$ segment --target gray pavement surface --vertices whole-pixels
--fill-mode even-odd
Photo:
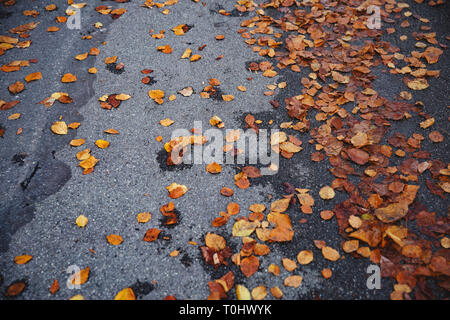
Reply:
[[[259,271],[248,279],[234,266],[236,281],[251,289],[259,285],[283,287],[284,299],[388,299],[394,281],[383,278],[381,290],[367,290],[366,271],[370,261],[349,256],[335,263],[325,260],[314,246],[313,240],[324,240],[334,248],[341,248],[336,220],[323,221],[317,213],[333,206],[318,198],[318,190],[334,178],[326,172],[328,164],[311,162],[307,135],[299,135],[305,149],[290,160],[281,159],[279,174],[253,181],[250,188],[241,191],[233,185],[236,166],[224,166],[221,174],[213,176],[205,171],[205,164],[169,170],[164,163],[163,143],[154,140],[159,134],[168,142],[174,129],[191,129],[196,121],[202,121],[204,129],[210,128],[209,120],[214,114],[223,119],[227,128],[240,128],[247,112],[264,121],[261,127],[274,129],[283,121],[289,120],[284,110],[274,110],[269,102],[275,97],[265,97],[266,85],[287,81],[287,89],[277,91],[276,99],[280,101],[299,92],[300,76],[282,70],[276,78],[264,78],[245,69],[249,62],[263,60],[247,46],[237,31],[248,14],[240,15],[234,8],[235,1],[206,0],[206,5],[185,0],[168,8],[171,12],[164,16],[158,8],[148,9],[140,6],[144,1],[133,0],[125,3],[109,1],[89,1],[81,11],[81,30],[70,30],[63,24],[54,23],[56,16],[64,15],[67,1],[55,0],[57,11],[46,12],[42,1],[20,1],[12,7],[0,6],[0,34],[7,34],[10,28],[32,21],[40,21],[39,26],[31,32],[32,45],[25,49],[13,49],[0,56],[0,65],[16,60],[35,58],[39,61],[16,72],[0,74],[0,99],[7,101],[18,99],[20,103],[12,109],[0,112],[0,125],[6,130],[0,141],[0,293],[16,280],[25,279],[28,285],[18,299],[67,299],[79,293],[88,299],[112,299],[123,288],[132,287],[139,299],[160,299],[172,294],[178,299],[205,299],[209,293],[207,282],[222,276],[225,269],[214,269],[203,261],[199,247],[208,231],[224,235],[232,249],[239,248],[241,241],[231,236],[232,222],[218,229],[211,226],[211,221],[232,201],[240,203],[242,216],[248,214],[248,206],[253,203],[270,204],[269,193],[276,199],[284,194],[283,182],[289,182],[297,187],[311,189],[316,201],[315,214],[306,217],[309,221],[303,225],[297,221],[304,216],[294,210],[290,212],[296,233],[292,242],[271,245],[272,252],[261,260]],[[414,99],[423,101],[427,112],[436,118],[435,129],[444,134],[445,141],[438,145],[424,144],[424,149],[448,163],[448,134],[449,56],[446,51],[434,68],[442,70],[439,78],[430,80],[430,89],[413,93]],[[280,265],[283,257],[294,259],[299,250],[314,250],[315,262],[295,270],[305,279],[298,289],[284,287],[282,281],[289,273],[282,268],[282,276],[276,277],[266,271],[271,262]],[[449,44],[449,4],[433,7],[410,1],[412,11],[430,19],[430,25],[441,43]],[[170,201],[165,187],[174,182],[185,185],[190,189],[183,197],[173,200],[181,221],[171,229],[163,225],[159,208]],[[404,89],[400,79],[377,71],[376,89],[388,98],[393,98]],[[232,102],[201,98],[199,94],[210,78],[219,78],[221,92],[236,96]],[[68,289],[65,284],[69,275],[65,270],[72,265],[91,269],[89,280],[78,289]],[[75,156],[83,148],[90,148],[99,162],[91,174],[83,175]],[[447,215],[448,201],[427,192],[418,196],[420,201],[438,214]],[[127,93],[132,97],[113,110],[101,110],[98,97],[114,93]],[[43,79],[25,84],[25,90],[15,97],[8,92],[8,85],[36,71],[42,72]],[[58,91],[67,92],[75,101],[70,104],[55,103],[50,109],[36,103]],[[51,124],[61,118],[68,123],[80,122],[81,126],[63,137],[50,132]],[[93,10],[98,4],[128,9],[126,13],[114,20]],[[161,89],[168,96],[175,93],[178,99],[158,105],[147,96],[148,89]],[[148,228],[160,228],[168,239],[147,243],[141,239]],[[112,72],[105,67],[104,58],[114,55],[126,65],[122,73]],[[188,46],[203,57],[197,63],[179,58]],[[73,58],[93,47],[100,48],[101,54],[79,62]],[[418,130],[417,120],[398,125],[394,130],[412,133]],[[175,36],[171,29],[180,24],[189,24],[192,28],[183,36]],[[151,86],[141,83],[141,69],[153,69]],[[137,224],[136,215],[144,210],[153,213],[147,224]],[[123,244],[111,246],[105,237],[109,233],[123,236]],[[13,257],[28,253],[34,258],[25,265],[16,265]],[[68,72],[77,75],[77,83],[61,84],[61,76]],[[74,222],[81,213],[90,219],[85,228],[79,228]],[[156,52],[156,46],[169,44],[173,49],[172,55]],[[220,196],[222,186],[232,187],[236,193],[230,198]],[[86,144],[78,148],[70,147],[69,141],[76,138],[85,138]],[[186,98],[176,92],[189,85],[196,93]],[[93,144],[98,139],[109,140],[110,146],[102,151]],[[166,31],[164,39],[152,39],[149,29]],[[61,288],[54,296],[48,290],[54,279],[58,279]],[[411,49],[415,40],[401,42],[391,37],[395,45]],[[333,277],[325,281],[319,272],[326,267],[332,269]],[[36,18],[22,16],[22,11],[34,9],[42,13]],[[161,127],[159,120],[169,117],[176,122],[171,127]],[[107,135],[102,131],[109,128],[117,129],[120,135]],[[6,120],[14,112],[22,113],[19,120]],[[48,34],[46,28],[56,25],[62,30]],[[233,13],[230,17],[217,14],[221,8]],[[99,69],[96,75],[88,74],[87,69],[93,67]],[[441,289],[435,287],[438,298],[447,296]],[[92,26],[97,21],[104,23],[100,31]],[[93,40],[82,40],[81,35],[93,34]],[[248,92],[240,92],[235,88],[245,84]],[[223,42],[213,39],[218,34],[225,34]],[[181,251],[176,258],[168,254],[174,250]],[[338,192],[335,201],[346,199]],[[18,128],[23,128],[23,134],[15,135]],[[234,289],[228,297],[236,299]],[[205,48],[200,52],[196,49],[204,44]]]

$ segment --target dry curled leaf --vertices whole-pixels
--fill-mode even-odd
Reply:
[[[150,242],[152,242],[156,240],[161,232],[161,230],[154,228],[152,228],[147,230],[144,236],[143,241]]]

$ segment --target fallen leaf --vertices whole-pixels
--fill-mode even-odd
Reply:
[[[81,61],[86,59],[88,55],[88,52],[85,53],[76,55],[75,58],[77,60]]]
[[[50,288],[49,289],[49,290],[52,295],[56,294],[57,290],[58,292],[60,287],[58,282],[55,278]]]
[[[206,171],[212,174],[217,174],[221,172],[222,170],[222,169],[221,165],[215,162],[211,163],[206,166]]]
[[[176,121],[171,120],[173,119],[167,118],[165,119],[160,120],[160,124],[165,127],[167,127],[173,124]]]
[[[109,144],[109,142],[105,140],[99,139],[94,143],[98,146],[96,147],[98,147],[102,149],[108,148]]]
[[[108,242],[112,245],[119,245],[123,242],[123,238],[119,235],[113,234],[111,234],[106,236]]]
[[[20,255],[22,256],[17,256],[14,258],[14,262],[19,265],[28,263],[32,258],[32,256],[30,255]]]
[[[118,292],[114,298],[114,300],[136,300],[135,294],[134,293],[132,289],[128,287]]]
[[[226,241],[222,236],[212,233],[208,232],[206,236],[205,237],[205,243],[208,248],[211,248],[218,251],[225,249],[226,245]]]
[[[81,139],[75,139],[71,140],[69,144],[74,147],[78,147],[84,144],[85,143],[85,139],[79,138]]]
[[[244,258],[241,262],[240,264],[240,268],[243,273],[246,277],[250,277],[251,276],[258,270],[260,263],[258,258],[252,255],[252,256]]]
[[[152,228],[147,230],[144,236],[143,241],[150,242],[155,241],[158,237],[161,231],[161,230],[154,228]]]
[[[79,215],[81,216],[78,216],[76,220],[76,223],[79,227],[83,228],[87,225],[88,221],[88,218],[83,215]]]
[[[267,294],[267,289],[265,286],[261,285],[262,286],[255,287],[251,292],[251,294],[254,300],[262,300],[266,298]]]
[[[64,74],[61,80],[61,82],[66,83],[71,83],[76,81],[77,79],[78,78],[74,75],[70,73],[65,73],[67,74]]]
[[[333,261],[337,261],[340,257],[339,253],[334,249],[328,246],[324,246],[322,249],[322,255],[328,260]]]
[[[251,296],[250,292],[245,286],[238,284],[237,284],[235,288],[236,292],[236,296],[238,300],[251,300]]]
[[[312,262],[314,258],[313,253],[311,250],[302,250],[304,251],[300,251],[297,256],[297,261],[302,265],[306,265]]]
[[[41,79],[42,77],[42,73],[40,72],[36,72],[34,73],[28,74],[25,78],[26,82],[29,82]]]
[[[303,279],[302,276],[298,275],[291,275],[293,276],[288,276],[288,277],[284,279],[284,285],[290,287],[298,288],[301,284]]]
[[[16,83],[10,85],[8,88],[8,89],[12,94],[16,94],[22,92],[24,89],[25,88],[23,83],[19,81],[14,82]]]
[[[66,135],[68,132],[68,128],[65,122],[63,121],[55,121],[51,127],[51,131],[56,134],[61,135]]]
[[[148,223],[146,222],[150,221],[151,217],[151,213],[149,212],[142,212],[137,215],[137,221],[140,223]]]
[[[334,189],[329,186],[323,186],[319,192],[319,195],[322,199],[327,200],[333,199],[335,196],[335,194]]]

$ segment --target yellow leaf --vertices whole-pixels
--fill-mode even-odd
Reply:
[[[251,292],[251,294],[254,300],[263,300],[267,295],[267,289],[265,286],[261,285],[262,286],[255,287]]]
[[[172,184],[165,188],[169,191],[169,198],[170,196],[173,200],[174,199],[178,198],[185,194],[188,190],[188,189],[185,185],[181,185],[176,183],[172,183]]]
[[[320,197],[325,200],[333,199],[335,196],[335,194],[334,189],[328,186],[324,186],[319,192]]]
[[[82,123],[77,122],[73,122],[67,125],[70,129],[74,129],[78,128],[81,124]]]
[[[420,127],[424,129],[425,129],[431,126],[435,123],[435,119],[434,118],[430,118],[424,121],[420,122]]]
[[[173,250],[169,255],[173,257],[174,257],[178,256],[180,252],[177,250]]]
[[[51,131],[56,134],[60,135],[64,135],[68,133],[68,128],[65,122],[63,121],[55,121],[51,127]]]
[[[176,121],[171,120],[173,119],[167,118],[165,119],[160,120],[160,124],[165,127],[167,127],[173,124]]]
[[[256,228],[258,224],[242,219],[236,222],[233,226],[232,231],[232,235],[238,237],[246,237],[251,235]]]
[[[426,79],[424,78],[417,78],[413,80],[407,82],[407,85],[410,89],[415,90],[423,90],[429,87],[429,85]]]
[[[130,288],[126,288],[117,293],[117,294],[114,299],[115,300],[136,300],[135,295],[132,289]]]
[[[81,61],[86,59],[88,55],[88,52],[85,53],[76,55],[75,58],[77,60]]]
[[[290,200],[291,199],[285,198],[283,199],[277,200],[273,202],[272,202],[270,210],[272,211],[281,213],[287,210],[289,206]]]
[[[71,284],[75,285],[79,285],[83,284],[88,280],[90,271],[90,267],[88,267],[86,268],[81,270],[73,275],[70,279]]]
[[[222,95],[223,100],[226,101],[230,101],[234,100],[234,96],[232,95]]]
[[[56,5],[54,4],[49,4],[51,5],[47,5],[45,8],[45,10],[50,11],[52,11],[56,9]]]
[[[168,54],[172,53],[172,47],[171,49],[170,45],[165,45],[163,46],[159,46],[157,47],[157,51],[160,51],[164,53]]]
[[[13,113],[15,114],[10,114],[12,115],[8,116],[8,120],[16,120],[20,118],[21,116],[21,114],[19,113]]]
[[[99,148],[104,149],[108,147],[109,146],[109,142],[105,140],[100,139],[95,142],[95,143]]]
[[[268,77],[273,77],[277,75],[277,72],[271,69],[270,69],[268,70],[267,70],[263,72],[263,76]]]
[[[79,161],[87,160],[91,155],[90,154],[90,150],[89,148],[84,150],[83,150],[79,152],[78,152],[76,156]]]
[[[121,93],[121,94],[115,96],[115,99],[122,101],[125,101],[131,98],[131,96],[130,95]]]
[[[175,34],[176,35],[180,36],[185,34],[185,33],[183,28],[187,25],[184,24],[180,24],[182,25],[179,25],[173,28],[172,30]]]
[[[190,57],[192,50],[189,48],[187,48],[184,52],[181,57],[181,59],[185,59]]]
[[[137,221],[140,223],[145,223],[149,221],[150,221],[151,217],[151,213],[149,212],[142,212],[137,215]]]
[[[339,252],[334,249],[330,247],[326,246],[325,245],[322,249],[322,253],[324,257],[325,258],[331,261],[337,261],[340,257]]]
[[[20,255],[22,256],[17,256],[14,258],[14,262],[17,264],[25,264],[29,262],[32,258],[32,256],[30,255]]]
[[[201,59],[201,55],[195,54],[191,56],[190,61],[193,62],[197,61]]]
[[[296,153],[302,150],[303,148],[292,143],[293,142],[287,141],[280,144],[280,149],[286,152],[292,153]]]
[[[310,250],[303,250],[302,252],[301,250],[297,256],[297,259],[300,264],[304,265],[308,264],[313,261],[314,255],[313,257],[313,252]]]
[[[250,292],[245,286],[238,284],[236,286],[236,295],[238,300],[251,300],[251,296]]]
[[[155,100],[158,99],[162,99],[164,96],[164,91],[160,90],[149,90],[148,94],[150,98]]]
[[[116,62],[117,60],[117,56],[113,56],[111,57],[107,57],[104,59],[104,63],[107,64],[111,64]]]
[[[74,139],[70,141],[70,145],[76,147],[83,145],[85,143],[85,139],[79,138],[81,139]]]
[[[79,164],[79,166],[86,170],[89,169],[93,168],[97,163],[99,161],[93,156],[88,156],[90,157],[85,160],[81,161]]]
[[[76,220],[76,223],[79,227],[83,228],[87,225],[88,221],[88,218],[83,215],[79,215],[81,216],[78,216]]]
[[[224,123],[223,123],[222,119],[215,115],[212,117],[211,117],[209,121],[212,126],[217,126],[218,128],[222,128],[224,127]]]

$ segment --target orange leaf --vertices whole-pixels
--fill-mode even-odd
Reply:
[[[108,242],[112,245],[119,245],[123,242],[123,238],[119,235],[113,234],[109,234],[111,235],[106,236]]]
[[[41,72],[34,72],[36,73],[32,73],[26,76],[25,79],[28,83],[29,82],[41,79],[42,77],[42,76]]]

